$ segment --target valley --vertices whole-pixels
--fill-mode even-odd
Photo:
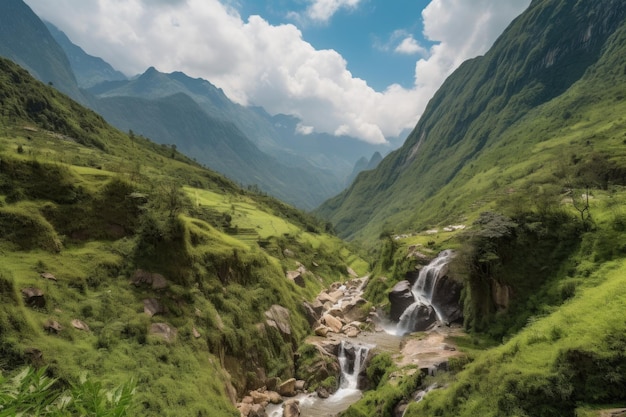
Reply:
[[[89,55],[50,23],[43,23],[22,0],[8,0],[0,10],[0,112],[0,417],[19,416],[369,417],[472,416],[594,417],[626,415],[626,72],[626,5],[619,1],[533,0],[485,53],[460,65],[441,85],[401,147],[395,137],[374,145],[340,133],[312,132],[297,115],[270,114],[261,107],[238,105],[208,80],[153,68],[129,78],[101,59]]]

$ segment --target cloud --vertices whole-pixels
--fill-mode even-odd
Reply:
[[[418,54],[422,55],[426,55],[428,51],[424,47],[419,44],[415,38],[411,34],[402,40],[396,47],[394,51],[397,53],[408,55],[414,55]]]
[[[224,90],[231,99],[243,104],[261,105],[272,114],[283,113],[300,117],[305,131],[325,132],[338,135],[347,134],[372,143],[381,143],[414,126],[430,98],[449,74],[463,61],[485,52],[507,24],[529,4],[531,0],[433,0],[423,12],[424,35],[435,44],[424,57],[415,62],[415,85],[408,89],[395,84],[377,92],[364,81],[351,74],[343,57],[334,50],[317,50],[304,39],[299,29],[294,24],[272,25],[259,16],[252,16],[245,22],[232,6],[217,0],[160,0],[155,2],[146,0],[54,0],[25,0],[38,14],[56,25],[89,53],[102,57],[117,68],[130,75],[142,72],[151,65],[164,72],[183,71],[191,76],[205,78]],[[341,8],[356,7],[360,0],[316,0],[306,9],[323,21]],[[405,47],[414,47],[409,39]]]
[[[336,12],[341,9],[355,9],[362,0],[312,0],[312,4],[308,6],[305,12],[306,16],[313,21],[325,23],[329,21]]]

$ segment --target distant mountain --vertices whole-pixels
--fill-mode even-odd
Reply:
[[[79,89],[77,82],[65,53],[52,36],[47,28],[35,13],[21,0],[1,0],[0,5],[0,55],[10,59],[25,68],[35,77],[45,83],[52,84],[57,89],[82,103],[86,103],[87,99]]]
[[[50,22],[44,22],[53,37],[65,52],[80,88],[88,88],[106,81],[113,81],[126,80],[127,78],[124,74],[116,70],[109,64],[99,57],[95,57],[88,54],[81,48],[73,43],[65,34]]]
[[[375,152],[369,161],[364,157],[360,158],[356,163],[354,167],[352,172],[346,181],[346,187],[349,187],[350,185],[358,175],[360,172],[375,169],[382,160],[383,158],[379,152]]]
[[[182,92],[170,96],[151,99],[125,96],[113,97],[105,97],[98,100],[97,111],[118,128],[140,134],[164,145],[175,145],[177,150],[222,173],[244,185],[256,185],[262,190],[296,206],[311,209],[320,203],[326,196],[338,191],[338,186],[325,188],[325,184],[334,184],[333,176],[318,169],[314,170],[303,161],[301,167],[286,167],[270,156],[262,152],[231,122],[210,116],[191,98]]]
[[[298,133],[297,128],[301,121],[294,116],[280,115],[272,116],[260,107],[245,107],[232,102],[223,91],[204,79],[190,77],[181,72],[175,72],[168,74],[162,73],[154,68],[149,68],[145,73],[135,79],[122,82],[106,82],[88,89],[91,93],[99,97],[114,97],[125,96],[151,99],[164,97],[177,93],[185,93],[196,101],[210,116],[230,121],[265,153],[271,155],[285,165],[301,166],[303,160],[320,169],[332,172],[336,178],[336,184],[343,184],[359,157],[377,152],[387,153],[402,144],[397,140],[385,145],[372,145],[350,137],[336,137],[331,135],[314,133],[307,135]]]
[[[459,217],[459,210],[464,210],[466,216],[472,216],[477,208],[502,195],[507,195],[521,185],[512,185],[524,172],[527,176],[541,169],[563,165],[565,172],[578,172],[572,164],[592,157],[591,146],[596,141],[598,149],[603,142],[598,139],[583,141],[585,148],[579,149],[578,140],[571,139],[569,148],[559,150],[550,161],[545,153],[532,153],[536,143],[563,136],[563,129],[571,129],[593,116],[582,111],[590,101],[598,106],[624,94],[613,89],[623,89],[623,65],[597,67],[600,60],[624,53],[612,40],[625,29],[626,3],[620,0],[581,2],[561,0],[534,0],[526,12],[513,22],[485,55],[465,62],[448,78],[429,103],[416,127],[403,146],[386,157],[375,170],[362,173],[349,189],[324,204],[316,213],[335,224],[336,230],[346,238],[371,238],[387,228],[402,230],[427,227],[452,215]],[[594,94],[590,99],[582,95],[583,86],[588,86]],[[548,107],[558,99],[565,101],[560,108]],[[614,158],[616,153],[612,150],[601,157]],[[588,78],[597,73],[604,74],[591,82]],[[493,173],[478,183],[481,173]],[[563,155],[568,152],[575,154],[569,161]],[[495,181],[493,174],[507,172]],[[537,125],[546,126],[540,132],[535,129]],[[545,172],[545,176],[562,175]],[[616,175],[607,171],[607,178]],[[544,125],[546,119],[554,120]]]

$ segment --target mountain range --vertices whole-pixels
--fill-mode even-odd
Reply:
[[[176,146],[198,161],[226,175],[243,185],[257,188],[304,209],[313,209],[331,196],[341,191],[360,157],[378,152],[386,153],[399,143],[400,138],[392,139],[388,145],[371,145],[350,137],[337,138],[326,134],[301,135],[297,131],[299,119],[282,115],[270,116],[262,108],[246,107],[234,103],[219,89],[206,80],[191,78],[181,72],[164,74],[151,67],[143,74],[130,79],[100,58],[89,55],[52,24],[42,22],[22,0],[9,0],[3,3],[1,43],[0,54],[20,63],[39,79],[51,84],[78,101],[100,112],[107,120],[120,129],[149,137],[159,143]],[[190,126],[190,117],[183,117],[187,126],[167,118],[166,108],[175,105],[188,106],[188,114],[194,114],[194,126]],[[192,100],[184,100],[179,94],[187,95]]]

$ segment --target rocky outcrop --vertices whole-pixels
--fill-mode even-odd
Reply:
[[[286,273],[286,277],[295,284],[303,288],[306,286],[303,275],[300,271],[287,271]]]
[[[135,271],[135,272],[131,278],[131,283],[136,286],[146,285],[151,287],[153,289],[163,289],[167,287],[167,282],[166,278],[162,275],[157,273],[153,273],[139,269]]]
[[[264,313],[266,318],[266,324],[271,327],[278,329],[284,336],[291,336],[290,315],[289,311],[285,308],[279,305],[272,305],[269,310]]]
[[[291,378],[282,383],[278,386],[278,392],[281,396],[288,397],[292,397],[296,395],[296,380],[295,378]]]
[[[149,333],[152,335],[158,336],[167,342],[171,342],[175,340],[177,335],[177,329],[171,326],[166,323],[153,323],[150,327]]]
[[[158,314],[166,314],[167,310],[158,300],[154,298],[144,299],[143,301],[144,309],[144,313],[151,317]]]
[[[463,287],[460,283],[452,278],[448,275],[442,277],[438,280],[433,292],[432,301],[431,299],[432,304],[436,306],[446,324],[459,321],[463,318],[463,312],[460,302],[460,298]]]
[[[286,402],[283,409],[283,417],[299,417],[301,413],[299,405],[299,402],[295,400],[291,400],[287,402]]]
[[[512,289],[510,286],[502,284],[496,280],[492,280],[492,296],[493,302],[496,307],[498,311],[504,311],[508,309],[510,303],[510,299],[512,294]]]
[[[46,300],[43,291],[40,289],[32,287],[28,287],[21,290],[24,301],[27,306],[35,308],[44,308],[46,304]]]
[[[404,280],[397,283],[390,292],[388,296],[390,304],[390,313],[389,317],[391,321],[397,322],[403,313],[409,306],[415,302],[415,299],[411,290],[411,284],[408,280]]]

